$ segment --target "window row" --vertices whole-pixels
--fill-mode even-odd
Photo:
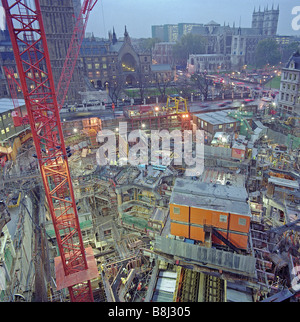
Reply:
[[[285,80],[289,80],[296,81],[297,79],[297,73],[294,73],[284,72],[283,79]]]
[[[288,89],[286,90],[291,90],[295,91],[297,89],[297,85],[296,84],[282,83],[282,90]]]

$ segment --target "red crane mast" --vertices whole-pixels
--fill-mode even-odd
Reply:
[[[55,259],[57,289],[68,288],[71,302],[84,302],[93,301],[93,296],[91,284],[91,280],[98,277],[98,271],[91,247],[84,248],[72,183],[68,163],[69,148],[65,146],[59,112],[46,38],[39,1],[13,0],[2,0],[2,4],[6,14],[6,18],[25,102],[42,179],[49,208],[56,236],[60,256]]]
[[[65,60],[62,71],[61,76],[58,83],[57,90],[57,99],[61,109],[64,104],[67,94],[74,70],[76,65],[82,42],[85,35],[85,32],[90,13],[94,7],[98,0],[84,0],[81,9],[80,13],[77,19]]]

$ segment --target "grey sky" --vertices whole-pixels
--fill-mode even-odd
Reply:
[[[300,30],[294,31],[291,24],[296,15],[292,15],[292,9],[300,4],[298,0],[99,0],[90,16],[86,32],[93,31],[95,36],[107,38],[108,32],[114,28],[118,37],[122,37],[124,33],[125,24],[130,36],[136,38],[151,37],[151,25],[176,24],[181,22],[192,23],[206,23],[213,20],[221,24],[229,23],[231,27],[234,21],[237,27],[241,21],[241,27],[251,27],[251,20],[254,7],[258,10],[260,5],[262,11],[268,5],[270,7],[279,5],[280,11],[278,27],[278,34],[283,35],[300,35]],[[300,10],[297,14],[300,15]]]

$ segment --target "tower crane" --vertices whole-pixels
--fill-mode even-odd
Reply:
[[[69,46],[62,70],[62,72],[59,80],[56,91],[57,100],[60,110],[63,106],[68,92],[69,87],[75,68],[77,61],[84,36],[90,13],[98,1],[99,0],[84,0],[78,17],[77,17],[75,25]],[[11,96],[15,103],[17,96],[15,88],[15,83],[18,87],[19,85],[15,78],[13,73],[9,69],[4,67],[4,69],[8,83]],[[21,117],[19,112],[15,105],[16,110],[13,116],[13,120],[16,127],[22,124],[29,124],[27,117]]]
[[[98,271],[91,247],[84,248],[75,199],[68,162],[69,149],[65,146],[59,112],[59,106],[57,100],[43,22],[39,0],[2,0],[2,5],[5,11],[7,23],[25,102],[39,166],[44,187],[45,194],[53,224],[60,256],[55,258],[55,265],[57,289],[68,288],[71,302],[93,302],[93,296],[91,284],[91,280],[98,277]]]
[[[78,57],[80,49],[85,33],[86,28],[90,13],[94,7],[98,0],[85,0],[82,5],[80,13],[77,19],[67,54],[57,88],[57,99],[61,109],[64,104],[67,94],[72,77]]]

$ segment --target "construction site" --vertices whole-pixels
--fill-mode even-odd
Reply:
[[[85,117],[66,121],[60,120],[61,97],[56,98],[38,0],[34,9],[25,1],[3,1],[7,22],[12,40],[22,88],[26,101],[26,117],[20,118],[21,113],[15,115],[14,122],[25,125],[24,130],[13,138],[9,145],[0,146],[0,152],[10,156],[1,168],[0,179],[0,302],[284,302],[300,302],[300,174],[300,160],[299,117],[281,124],[288,132],[280,131],[280,122],[270,124],[270,116],[254,102],[237,107],[229,104],[218,111],[190,112],[188,101],[180,96],[169,96],[165,104],[125,106],[123,115],[117,118]],[[202,170],[190,175],[190,160],[188,156],[178,165],[176,153],[183,153],[183,135],[186,130],[193,138],[192,151],[198,131],[203,133]],[[150,162],[153,153],[152,130],[176,132],[178,136],[170,141],[169,150],[159,145],[157,163]],[[116,158],[112,160],[106,153],[106,165],[99,164],[99,150],[103,143],[98,136],[108,130],[116,141]],[[138,142],[147,148],[136,153],[140,164],[126,163],[130,151],[136,144],[128,138],[134,130],[142,131]],[[81,14],[88,15],[96,1],[84,1]],[[65,65],[71,70],[73,60],[71,54]],[[174,148],[180,139],[180,150]],[[77,32],[85,27],[80,23]],[[196,157],[193,150],[190,157]]]

